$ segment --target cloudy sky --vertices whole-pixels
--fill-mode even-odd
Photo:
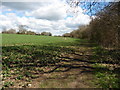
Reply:
[[[27,25],[29,30],[41,33],[41,32],[45,31],[50,32],[54,35],[61,35],[65,33],[71,32],[73,30],[78,28],[78,26],[83,25],[89,24],[90,20],[91,20],[89,15],[85,14],[84,15],[84,10],[80,7],[74,8],[70,8],[70,6],[64,1],[66,0],[41,0],[41,2],[2,2],[2,4],[0,8],[0,27],[0,31],[4,28],[8,29],[12,28],[17,30],[18,29],[18,25]],[[76,12],[78,13],[73,13]]]

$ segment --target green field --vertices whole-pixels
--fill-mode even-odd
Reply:
[[[44,36],[30,35],[6,34],[2,34],[2,60],[3,78],[4,84],[3,82],[3,87],[20,88],[72,88],[78,88],[101,87],[109,88],[110,87],[115,87],[113,88],[119,87],[118,84],[118,78],[116,78],[117,74],[112,71],[110,71],[108,67],[102,66],[101,61],[102,60],[106,60],[107,59],[102,57],[105,55],[109,58],[109,53],[107,52],[103,52],[105,51],[96,45],[96,44],[88,42],[87,40],[64,37]],[[97,85],[93,84],[96,83]],[[96,79],[95,77],[96,74]],[[111,81],[110,83],[108,82]]]
[[[41,78],[45,76],[42,73],[52,72],[52,69],[54,69],[54,67],[58,67],[58,71],[59,69],[60,68],[66,68],[66,64],[60,64],[60,67],[56,66],[57,63],[61,63],[61,60],[62,56],[60,55],[74,53],[75,51],[76,50],[72,47],[78,47],[80,44],[80,42],[87,42],[84,40],[76,39],[72,38],[60,37],[44,36],[28,35],[7,34],[2,34],[2,57],[3,63],[2,61],[3,67],[3,75],[4,87],[14,87],[12,86],[20,87],[18,86],[20,82],[27,82],[31,83],[31,81],[38,77],[41,73],[43,75]],[[38,86],[43,87],[43,86],[38,85]],[[62,86],[65,87],[69,87],[67,86]],[[47,69],[45,68],[49,68],[49,70]],[[37,74],[34,73],[39,73]],[[10,78],[13,77],[12,79]],[[22,87],[21,84],[20,86]],[[51,76],[53,76],[52,74]]]
[[[2,37],[2,46],[11,46],[16,45],[14,46],[25,45],[64,45],[62,46],[67,45],[74,45],[79,44],[79,39],[69,38],[59,37],[45,36],[30,35],[20,35],[16,34],[18,35],[14,34],[3,34]]]

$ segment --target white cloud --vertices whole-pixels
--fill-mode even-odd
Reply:
[[[9,29],[12,28],[17,28],[16,24],[17,22],[16,23],[16,18],[14,18],[14,14],[12,12],[11,15],[0,15],[0,32],[1,32],[3,28]],[[12,17],[10,16],[13,15]]]
[[[81,25],[84,25],[89,24],[90,20],[91,20],[89,16],[87,15],[82,14],[84,13],[79,13],[79,15],[73,17],[69,17],[67,18],[65,23],[67,27],[75,28],[76,26],[76,28]]]
[[[87,15],[83,14],[83,10],[80,7],[75,10],[79,10],[78,15],[72,17],[68,17],[68,15],[71,16],[69,15],[73,16],[71,15],[73,14],[66,12],[69,8],[69,6],[67,4],[60,0],[52,0],[50,1],[43,2],[35,3],[37,2],[32,3],[28,3],[26,2],[18,3],[17,1],[16,5],[12,5],[15,3],[10,2],[12,3],[3,4],[4,6],[3,11],[6,10],[8,11],[10,12],[8,13],[4,14],[0,14],[0,21],[1,25],[0,28],[2,31],[2,27],[7,27],[7,29],[14,28],[16,28],[17,30],[18,25],[26,25],[30,28],[28,29],[37,32],[49,31],[50,32],[54,34],[52,35],[61,35],[65,33],[70,32],[75,29],[77,29],[79,25],[88,24],[90,21],[90,17]],[[17,12],[21,12],[22,11],[26,13],[21,17],[16,13],[10,13],[11,10],[12,11],[14,11],[17,10]]]
[[[43,5],[45,5],[43,3],[39,2],[4,2],[1,4],[5,7],[2,8],[6,8],[7,7],[14,10],[34,10],[38,8]]]
[[[57,20],[64,19],[67,15],[66,11],[66,7],[64,3],[59,1],[60,0],[56,0],[56,2],[52,2],[48,4],[48,3],[44,6],[40,7],[36,10],[32,10],[34,11],[28,13],[27,11],[26,14],[28,16],[32,16],[38,19],[42,19],[53,20]]]
[[[27,15],[32,16],[38,19],[42,19],[53,20],[57,20],[62,19],[66,17],[66,14],[62,9],[58,8],[57,11],[55,7],[43,7],[39,9],[32,12]]]

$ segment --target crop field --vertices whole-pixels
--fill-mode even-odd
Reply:
[[[23,82],[31,82],[32,80],[33,79],[39,77],[39,74],[49,72],[51,72],[55,67],[54,65],[59,62],[60,62],[60,58],[59,60],[61,54],[70,53],[74,52],[74,48],[68,48],[71,47],[79,45],[79,39],[68,38],[60,37],[43,36],[29,35],[25,35],[7,34],[3,34],[2,37],[2,57],[3,63],[2,61],[3,67],[3,75],[4,87],[10,87],[8,86],[15,87],[25,87],[26,84],[22,85],[19,84],[20,80]],[[19,81],[17,84],[16,81]],[[83,41],[85,40],[81,40],[81,42]],[[14,83],[15,85],[12,84]],[[47,70],[49,71],[46,71]]]
[[[86,40],[72,38],[60,37],[47,36],[27,35],[7,34],[2,34],[2,66],[3,72],[2,70],[3,78],[3,88],[9,87],[14,88],[83,88],[96,87],[98,86],[91,83],[95,81],[92,81],[97,79],[94,76],[91,72],[94,70],[94,72],[105,69],[104,71],[109,71],[109,69],[105,67],[100,68],[98,64],[97,65],[95,61],[96,59],[95,55],[94,57],[95,52],[93,52],[96,47],[96,44],[92,43],[90,43]],[[109,85],[113,85],[114,82],[117,83],[118,82],[117,80],[119,79],[111,79],[114,81],[106,85],[106,87],[109,87]],[[116,74],[112,75],[114,76],[109,76],[114,78]],[[117,85],[113,87],[117,87]]]

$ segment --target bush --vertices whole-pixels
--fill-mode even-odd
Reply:
[[[49,32],[42,32],[41,35],[50,36],[51,36],[53,35]]]

